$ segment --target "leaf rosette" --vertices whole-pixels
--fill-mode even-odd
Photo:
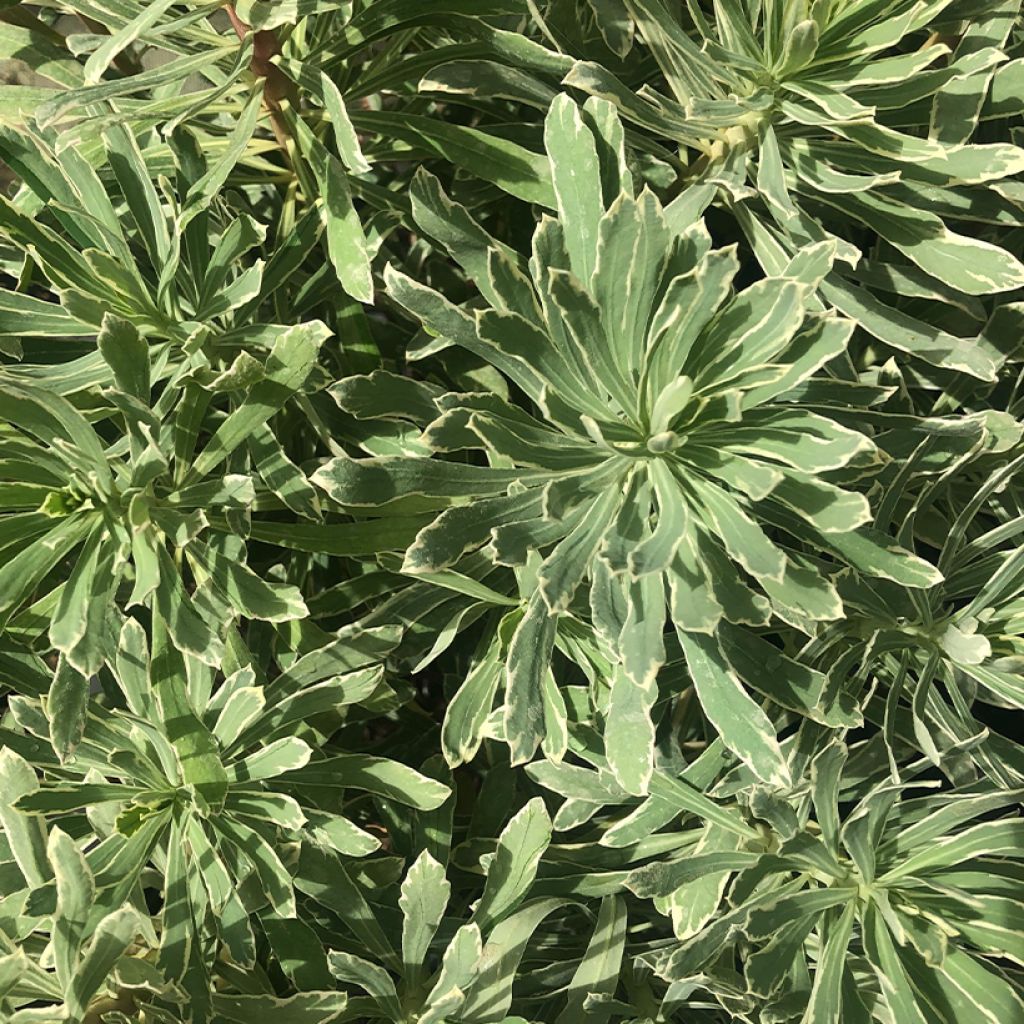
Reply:
[[[1003,340],[990,337],[989,309],[975,297],[1014,291],[1024,285],[1024,268],[1010,245],[1004,248],[998,227],[1021,225],[1016,178],[1024,167],[1024,151],[986,123],[1020,114],[1018,61],[1012,34],[1016,9],[1008,6],[977,14],[947,0],[765,3],[750,9],[731,3],[673,5],[660,0],[608,0],[580,5],[579,25],[561,26],[569,35],[565,52],[580,56],[561,78],[561,85],[614,103],[641,152],[650,153],[660,169],[659,186],[675,178],[666,211],[671,225],[685,224],[710,206],[724,210],[736,223],[766,275],[781,275],[794,255],[828,237],[837,242],[837,263],[819,285],[821,296],[876,340],[922,364],[993,382],[1005,355]],[[465,63],[435,68],[425,86],[458,95],[469,68]],[[527,103],[531,95],[511,69],[502,84]],[[529,80],[531,90],[551,88],[539,75]]]
[[[368,630],[334,637],[324,646],[285,659],[288,666],[267,679],[236,633],[224,662],[215,669],[185,656],[172,645],[163,621],[154,623],[151,644],[142,625],[129,617],[106,650],[100,685],[118,697],[109,707],[89,698],[87,681],[61,671],[45,700],[11,698],[11,726],[1,729],[0,777],[9,785],[0,801],[0,814],[23,868],[13,889],[24,901],[25,918],[40,922],[60,907],[61,883],[40,855],[45,816],[86,839],[82,871],[90,877],[94,918],[118,908],[154,877],[163,895],[155,962],[165,980],[210,986],[211,963],[220,955],[241,967],[257,960],[254,925],[296,918],[298,897],[318,889],[296,856],[302,846],[341,872],[340,857],[362,858],[380,848],[380,840],[355,822],[364,811],[342,805],[346,791],[421,810],[434,810],[451,795],[448,786],[398,761],[338,747],[332,737],[365,707],[380,709],[398,703],[379,664],[397,640],[395,630]],[[191,947],[198,941],[215,952],[203,963],[191,961]]]
[[[49,641],[84,677],[94,674],[102,663],[102,644],[110,607],[123,584],[132,584],[126,603],[158,609],[180,649],[214,665],[222,654],[222,625],[238,614],[277,622],[302,616],[306,608],[296,587],[264,580],[237,558],[246,520],[257,497],[253,474],[225,472],[245,454],[269,490],[290,481],[312,490],[265,427],[266,421],[301,387],[312,370],[327,329],[318,322],[281,330],[264,363],[249,355],[250,374],[224,387],[238,399],[197,452],[201,416],[208,410],[187,364],[161,390],[151,381],[152,356],[147,343],[130,323],[107,315],[98,337],[98,349],[115,383],[94,396],[93,422],[70,399],[31,384],[0,377],[4,408],[0,439],[0,521],[9,558],[0,570],[0,614],[8,621],[41,586],[52,607]],[[64,585],[46,587],[64,559],[74,565]],[[304,495],[292,485],[293,500]]]
[[[735,250],[715,249],[702,221],[674,233],[650,191],[636,195],[623,155],[621,126],[608,104],[591,99],[583,109],[562,95],[547,115],[546,139],[560,217],[541,220],[528,263],[494,240],[425,174],[417,180],[413,212],[424,231],[444,247],[482,291],[487,308],[460,308],[393,269],[386,273],[391,295],[444,342],[461,345],[500,371],[525,403],[490,394],[441,394],[432,398],[439,413],[420,438],[429,453],[484,452],[487,464],[406,456],[332,459],[313,478],[344,508],[437,512],[405,552],[405,573],[438,574],[479,548],[496,563],[525,569],[536,551],[535,587],[509,646],[504,728],[516,761],[528,760],[542,736],[538,706],[560,615],[588,613],[621,661],[624,715],[648,717],[658,668],[665,660],[663,632],[668,608],[699,689],[716,680],[701,699],[717,727],[727,730],[738,754],[776,781],[783,779],[770,721],[743,691],[717,637],[725,630],[740,654],[763,656],[746,627],[766,626],[773,614],[807,631],[843,612],[826,564],[803,555],[803,542],[862,572],[895,578],[909,586],[927,586],[938,578],[932,566],[872,533],[867,498],[830,478],[841,472],[849,482],[877,467],[881,456],[870,438],[826,415],[830,395],[841,390],[829,367],[842,361],[852,325],[817,306],[814,289],[830,268],[835,246],[822,242],[794,258],[780,274],[737,289]],[[344,408],[394,405],[394,377],[341,381],[334,394]],[[758,724],[750,737],[733,737],[729,723],[741,718]]]

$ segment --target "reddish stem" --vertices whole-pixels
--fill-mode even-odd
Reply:
[[[294,108],[297,98],[294,85],[273,61],[273,57],[281,53],[281,46],[277,34],[272,30],[258,30],[252,33],[254,48],[250,69],[254,75],[264,79],[264,102],[270,114],[271,123],[278,143],[287,155],[291,137],[281,113],[281,101],[286,99]],[[253,30],[240,20],[232,4],[227,3],[224,8],[238,38],[243,39]]]

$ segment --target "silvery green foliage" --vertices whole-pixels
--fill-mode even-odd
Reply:
[[[429,328],[493,365],[535,405],[535,415],[493,394],[441,394],[430,397],[439,415],[425,426],[420,442],[428,453],[483,449],[490,466],[429,462],[413,456],[337,457],[313,477],[340,506],[379,507],[401,493],[443,511],[419,532],[405,553],[403,572],[429,577],[452,569],[467,552],[482,548],[491,561],[531,574],[531,595],[509,643],[503,726],[514,764],[530,760],[545,734],[543,694],[560,615],[588,618],[613,652],[614,669],[605,736],[616,777],[631,791],[644,794],[653,764],[655,679],[665,660],[665,620],[674,626],[705,712],[733,751],[765,781],[785,787],[790,781],[770,723],[736,679],[754,672],[753,684],[783,705],[829,722],[820,678],[804,680],[807,692],[786,691],[763,672],[765,645],[749,631],[777,618],[812,635],[818,623],[842,618],[844,608],[830,577],[843,566],[919,589],[938,582],[936,569],[871,530],[867,498],[831,481],[840,472],[864,485],[883,458],[870,438],[828,417],[826,365],[844,358],[853,323],[813,309],[815,289],[831,266],[835,247],[826,242],[806,250],[780,273],[740,290],[733,285],[739,266],[734,248],[714,249],[703,221],[673,235],[660,204],[647,189],[634,197],[618,120],[606,104],[590,102],[582,111],[564,94],[553,102],[544,127],[560,218],[541,219],[528,262],[517,260],[426,177],[414,184],[413,213],[426,232],[439,237],[491,304],[470,314],[393,270],[387,276],[391,295]],[[333,392],[344,409],[387,411],[402,384],[384,375],[337,384]],[[575,600],[588,579],[590,600]]]
[[[926,364],[993,381],[1011,338],[985,324],[987,311],[969,297],[1012,291],[1024,285],[1024,265],[994,238],[995,225],[1020,225],[1017,179],[1024,167],[1024,150],[986,123],[1007,113],[1019,114],[1019,66],[1006,59],[1018,4],[827,2],[757,4],[753,16],[741,4],[715,3],[712,11],[662,0],[612,0],[592,5],[598,34],[626,61],[579,59],[566,70],[561,84],[613,101],[629,125],[660,145],[652,151],[670,166],[673,145],[687,146],[696,157],[679,172],[669,220],[683,223],[715,201],[731,212],[766,275],[780,274],[793,255],[826,238],[837,241],[837,262],[820,287],[825,301],[856,321],[867,335]],[[640,41],[661,75],[654,89],[640,52]],[[434,74],[443,86],[452,71],[443,67]]]
[[[1024,664],[1024,268],[1021,263],[1024,28],[1016,0],[416,0],[62,0],[0,6],[0,58],[19,58],[36,74],[0,84],[0,535],[0,1019],[17,1024],[330,1024],[670,1024],[1000,1024],[1024,1019],[1022,668]]]

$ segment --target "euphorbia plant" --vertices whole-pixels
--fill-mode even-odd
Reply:
[[[805,632],[842,615],[842,604],[829,576],[844,565],[916,588],[938,581],[936,569],[871,531],[869,501],[828,478],[842,470],[851,481],[870,476],[882,457],[869,437],[829,419],[829,363],[842,359],[854,324],[814,309],[814,290],[831,267],[835,247],[827,242],[808,248],[779,274],[740,290],[733,286],[739,263],[734,248],[715,249],[700,219],[675,234],[649,190],[634,196],[618,119],[607,104],[591,100],[582,110],[564,95],[553,102],[545,128],[559,217],[541,219],[528,261],[516,259],[425,176],[415,184],[412,210],[424,232],[437,237],[478,285],[490,308],[465,310],[393,270],[388,277],[390,293],[432,331],[494,365],[529,402],[528,408],[490,393],[425,395],[440,415],[423,429],[422,444],[429,453],[483,449],[488,466],[403,456],[332,460],[313,477],[336,502],[350,508],[395,505],[397,496],[443,511],[419,532],[405,554],[403,572],[428,576],[451,569],[468,552],[482,547],[493,562],[527,572],[535,583],[509,645],[503,731],[515,761],[530,760],[544,733],[543,688],[561,614],[588,619],[615,654],[606,736],[616,777],[632,791],[644,793],[653,763],[655,678],[665,660],[664,625],[670,615],[701,703],[729,746],[765,780],[784,786],[789,779],[769,721],[738,685],[737,673],[784,706],[822,715],[820,686],[803,695],[764,674],[765,645],[749,628],[767,626],[774,616]],[[340,404],[384,414],[405,385],[383,374],[335,387]],[[575,600],[585,580],[590,601]]]
[[[1002,1024],[1022,1018],[1021,872],[1024,382],[1022,371],[1022,30],[1018,0],[418,0],[47,0],[1,8],[0,71],[0,777],[0,1019],[16,1024],[327,1024],[671,1024]]]

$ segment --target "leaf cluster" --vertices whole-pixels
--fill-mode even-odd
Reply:
[[[0,1019],[16,1024],[327,1024],[344,1021],[401,1024],[948,1024],[1024,1022],[1024,682],[1024,23],[1015,0],[47,0],[0,3],[0,56],[34,75],[0,85],[0,358]]]

